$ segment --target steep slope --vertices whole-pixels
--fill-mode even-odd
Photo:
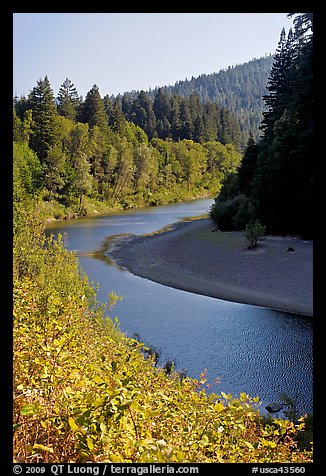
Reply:
[[[248,134],[251,131],[255,139],[259,137],[259,126],[261,122],[264,105],[262,97],[267,92],[266,88],[274,57],[270,55],[262,58],[254,59],[241,65],[231,66],[227,70],[222,70],[217,73],[207,74],[203,74],[196,78],[191,78],[191,80],[179,81],[173,86],[169,86],[163,89],[182,95],[187,96],[196,90],[202,100],[212,100],[234,113],[239,121],[241,129]]]

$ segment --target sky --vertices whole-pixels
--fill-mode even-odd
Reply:
[[[39,80],[47,75],[55,96],[65,79],[69,78],[74,84],[79,94],[84,97],[95,83],[99,88],[101,96],[122,94],[127,91],[154,88],[158,86],[171,85],[178,81],[205,74],[209,74],[275,52],[283,26],[287,32],[292,25],[292,19],[287,18],[287,13],[13,13],[13,94],[19,96],[27,96]]]

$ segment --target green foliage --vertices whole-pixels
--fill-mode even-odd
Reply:
[[[41,182],[41,172],[42,168],[37,156],[28,146],[26,142],[20,143],[18,142],[14,142],[13,147],[13,187],[14,201],[21,201],[26,199],[30,195],[35,195],[40,190]]]
[[[239,194],[232,198],[221,199],[217,198],[211,208],[209,214],[210,218],[220,231],[244,230],[250,218],[251,218],[250,203],[247,197],[243,194]]]
[[[264,226],[257,220],[253,221],[253,220],[246,225],[245,234],[248,249],[254,248],[258,246],[258,241],[261,237],[265,235],[266,231],[266,227]]]
[[[95,84],[87,94],[84,102],[81,106],[80,115],[80,120],[84,123],[88,123],[90,127],[98,126],[101,129],[107,129],[108,123],[108,117],[105,110],[104,104],[99,92],[99,89]]]
[[[232,113],[213,101],[201,100],[195,91],[188,97],[183,97],[173,93],[164,92],[165,88],[158,89],[154,98],[149,94],[141,90],[135,98],[131,93],[126,93],[120,98],[121,104],[121,111],[127,120],[142,128],[150,139],[157,137],[161,139],[171,139],[176,142],[182,140],[191,140],[201,143],[212,141],[218,141],[224,144],[233,143],[238,151],[243,144],[244,138],[238,123]]]
[[[39,80],[29,96],[29,107],[32,111],[33,125],[32,132],[33,132],[30,138],[30,146],[37,154],[41,162],[46,158],[49,150],[55,143],[55,127],[54,122],[57,111],[53,94],[49,80],[47,76],[45,76],[44,80]]]
[[[259,149],[253,138],[251,134],[250,135],[243,156],[240,166],[238,170],[238,188],[240,193],[244,193],[245,195],[249,195],[250,193],[254,176],[257,165],[257,160]]]
[[[14,357],[14,459],[18,462],[185,462],[279,462],[303,463],[313,461],[303,420],[266,420],[257,412],[258,396],[253,399],[241,392],[239,399],[225,394],[218,395],[205,393],[205,372],[197,381],[175,372],[173,360],[168,361],[164,369],[156,367],[157,352],[134,339],[127,339],[118,329],[118,323],[107,315],[115,298],[112,294],[107,309],[95,300],[95,290],[79,267],[77,256],[64,248],[64,239],[44,236],[44,218],[104,212],[111,208],[161,204],[217,193],[231,173],[234,196],[227,196],[224,214],[234,226],[242,226],[250,215],[251,198],[240,194],[233,174],[237,171],[241,157],[236,147],[241,143],[238,126],[229,112],[208,102],[203,104],[195,93],[184,99],[159,90],[153,101],[142,91],[136,99],[123,97],[121,102],[101,99],[98,88],[94,86],[82,104],[77,107],[77,94],[69,79],[63,83],[59,96],[59,116],[48,78],[37,83],[28,100],[15,101],[14,129]],[[300,110],[298,131],[301,139],[295,150],[299,174],[305,173],[304,158],[307,150],[305,114],[309,111],[309,89],[306,85],[297,89],[295,103]],[[282,155],[282,125],[288,118],[282,113],[276,128],[276,140],[271,148],[277,164]],[[309,70],[309,60],[304,60],[299,67]],[[289,126],[284,133],[293,134]]]
[[[96,202],[95,210],[103,212],[119,208],[132,208],[142,206],[164,204],[176,201],[208,196],[219,191],[223,178],[236,170],[240,163],[241,155],[231,144],[224,145],[213,141],[202,144],[189,140],[184,140],[177,143],[154,138],[150,143],[144,132],[134,124],[127,124],[125,137],[112,132],[108,135],[96,125],[89,129],[88,124],[76,123],[61,116],[56,116],[53,123],[56,134],[55,144],[49,148],[41,166],[36,155],[31,151],[26,143],[15,143],[15,188],[17,196],[21,193],[30,196],[37,193],[50,203],[54,200],[58,203],[58,210],[60,217],[59,204],[67,207],[66,215],[78,215],[92,213],[87,204],[91,201]],[[31,157],[35,158],[35,164],[31,162]]]
[[[59,90],[57,100],[58,98],[58,112],[63,116],[72,120],[75,120],[77,114],[77,110],[80,105],[80,100],[76,89],[73,83],[67,78],[66,78]]]
[[[49,81],[45,76],[32,91],[28,100],[14,98],[14,142],[21,144],[20,160],[15,160],[15,191],[17,200],[37,194],[49,203],[42,207],[56,213],[48,218],[70,217],[119,209],[166,204],[172,202],[210,196],[220,192],[222,180],[238,169],[241,160],[231,116],[219,107],[201,103],[197,95],[193,94],[187,99],[176,96],[170,97],[159,91],[153,102],[144,91],[138,94],[136,101],[125,96],[123,101],[101,98],[98,87],[94,85],[82,103],[72,82],[67,77],[60,88],[56,105]],[[26,164],[31,156],[30,148],[35,153],[35,157],[40,163],[41,169],[32,173],[30,162],[27,174]],[[201,123],[203,128],[195,125]]]

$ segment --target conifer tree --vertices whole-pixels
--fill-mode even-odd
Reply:
[[[128,121],[131,121],[132,107],[133,100],[132,97],[131,93],[124,93],[124,94],[121,99],[121,108],[122,112]]]
[[[204,137],[205,129],[203,118],[201,115],[199,115],[195,118],[194,123],[194,128],[193,137],[196,142],[203,142]]]
[[[264,115],[263,130],[264,134],[261,141],[255,174],[252,184],[252,198],[256,204],[259,217],[266,224],[269,231],[310,234],[312,227],[311,211],[312,207],[312,162],[311,157],[312,145],[313,111],[312,107],[313,101],[312,89],[313,85],[312,50],[312,35],[307,34],[309,21],[312,30],[312,22],[305,14],[297,16],[294,22],[296,26],[294,36],[290,30],[287,41],[283,30],[272,70],[268,87],[270,94],[264,98],[270,108]]]
[[[13,140],[18,142],[21,141],[22,141],[22,122],[18,116],[17,117],[15,105],[13,103]]]
[[[56,139],[54,118],[57,116],[57,110],[53,93],[47,76],[45,76],[44,80],[39,80],[29,96],[29,103],[32,111],[33,125],[33,133],[30,138],[30,146],[37,154],[42,163],[47,156],[50,149],[55,143]]]
[[[268,83],[267,89],[269,93],[268,95],[264,95],[263,98],[268,108],[267,112],[263,112],[264,119],[262,123],[261,128],[264,133],[264,140],[271,140],[273,136],[273,126],[276,120],[280,119],[282,115],[289,96],[293,91],[292,81],[289,72],[292,67],[295,53],[294,46],[294,40],[291,28],[286,39],[285,29],[283,27],[280,37]]]
[[[252,134],[250,133],[246,148],[244,152],[243,158],[238,172],[238,178],[239,192],[244,194],[249,195],[251,191],[252,182],[257,165],[258,147],[255,142]]]
[[[80,104],[80,99],[78,95],[77,91],[73,83],[67,77],[59,89],[57,100],[58,98],[58,112],[63,116],[69,119],[74,120],[76,119],[77,109]]]
[[[112,106],[111,114],[109,116],[109,124],[113,130],[121,134],[123,134],[125,130],[126,124],[126,120],[124,116],[123,115],[120,104],[117,100],[115,100]]]
[[[16,95],[14,98],[14,101],[15,111],[18,117],[22,120],[25,112],[30,108],[29,101],[25,96],[21,96],[19,99]]]
[[[163,124],[164,118],[169,122],[170,117],[170,113],[171,107],[168,95],[164,92],[162,88],[160,88],[157,93],[155,97],[153,105],[153,110],[157,121],[162,121]]]
[[[183,97],[180,102],[179,108],[179,112],[180,130],[181,139],[193,139],[194,127],[193,120],[191,116],[189,105],[189,100],[185,100]]]
[[[65,156],[59,143],[55,145],[50,147],[45,158],[43,162],[43,181],[45,186],[49,193],[48,197],[50,201],[53,197],[53,195],[59,193],[64,185],[65,158]]]
[[[100,95],[98,86],[94,84],[91,90],[87,94],[81,110],[81,122],[88,123],[90,127],[98,126],[102,130],[107,130],[108,126],[108,117],[105,110],[104,103]]]

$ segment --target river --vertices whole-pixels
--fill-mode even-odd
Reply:
[[[137,333],[143,341],[161,350],[160,364],[168,360],[174,360],[178,370],[186,369],[188,376],[196,378],[207,368],[207,381],[211,386],[208,391],[231,393],[237,397],[242,391],[253,397],[259,396],[262,403],[260,408],[263,414],[265,405],[272,401],[280,401],[280,395],[285,394],[293,400],[299,413],[313,412],[313,389],[312,374],[313,370],[312,319],[255,306],[229,302],[194,294],[164,286],[136,276],[120,268],[97,252],[115,235],[127,233],[142,234],[154,232],[177,221],[206,213],[212,204],[212,200],[205,199],[173,205],[125,211],[104,216],[88,217],[75,220],[50,223],[48,230],[52,233],[65,235],[67,249],[77,251],[81,266],[91,281],[100,285],[97,294],[99,300],[107,302],[109,293],[113,292],[124,297],[111,312],[111,317],[118,316],[121,330],[129,336]]]

